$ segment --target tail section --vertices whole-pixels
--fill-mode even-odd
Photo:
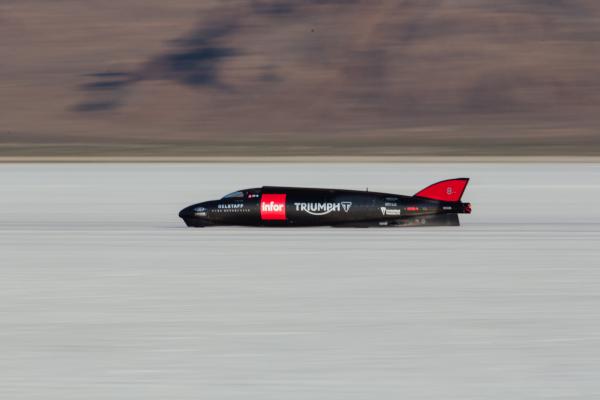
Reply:
[[[459,202],[464,192],[469,181],[469,178],[457,178],[455,179],[445,180],[429,186],[415,194],[414,196],[435,200],[449,202]]]

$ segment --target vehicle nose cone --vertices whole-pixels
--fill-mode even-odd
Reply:
[[[179,217],[183,219],[191,217],[193,217],[194,210],[192,209],[194,208],[192,205],[181,210],[178,215],[179,215]]]

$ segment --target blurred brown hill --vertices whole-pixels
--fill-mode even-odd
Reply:
[[[600,2],[593,0],[230,0],[117,0],[3,0],[0,4],[0,155],[63,154],[156,154],[160,155],[249,154],[534,154],[600,155]]]

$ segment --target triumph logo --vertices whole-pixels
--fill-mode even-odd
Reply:
[[[343,209],[347,214],[352,206],[352,202],[330,203],[301,203],[297,202],[299,203],[294,203],[296,211],[303,212],[313,215],[319,216],[328,214],[332,212],[339,212]]]
[[[341,203],[342,207],[346,213],[349,212],[351,205],[352,207],[352,202],[343,202]]]

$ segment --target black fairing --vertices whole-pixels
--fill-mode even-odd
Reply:
[[[458,202],[445,202],[417,197],[375,192],[329,189],[296,188],[290,187],[264,187],[259,189],[249,189],[238,192],[243,193],[243,197],[228,198],[200,203],[185,208],[178,214],[188,226],[202,227],[220,225],[267,226],[279,227],[302,226],[378,227],[383,226],[459,226],[458,213],[470,212],[470,204]]]

